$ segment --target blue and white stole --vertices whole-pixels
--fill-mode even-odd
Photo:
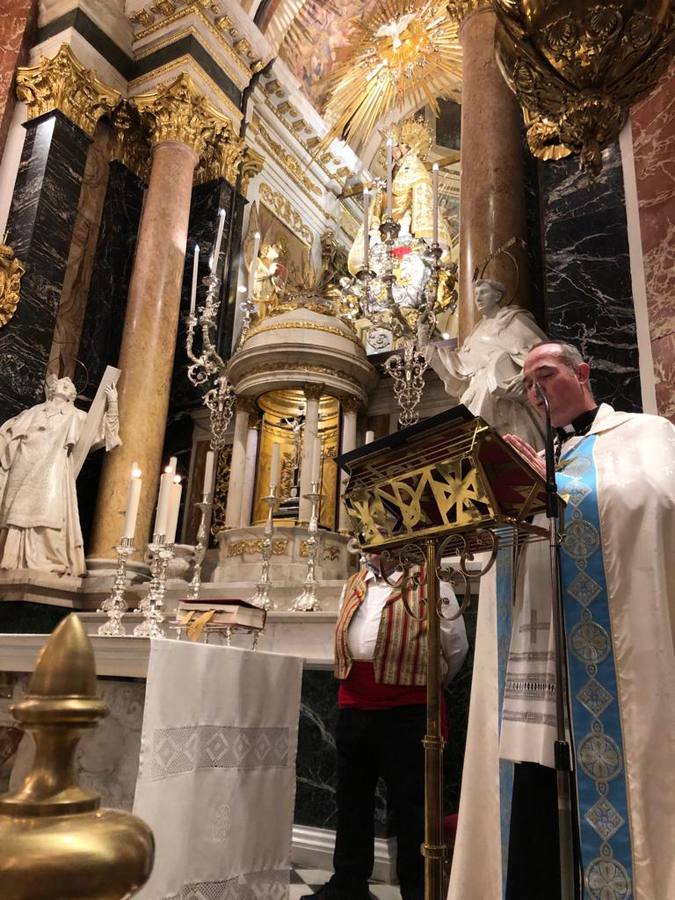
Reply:
[[[564,532],[561,548],[561,570],[572,720],[571,725],[575,761],[582,862],[586,895],[593,900],[629,900],[634,896],[631,843],[623,746],[608,594],[603,561],[597,491],[597,476],[593,453],[597,436],[587,434],[561,458],[557,475],[558,492],[567,501]]]

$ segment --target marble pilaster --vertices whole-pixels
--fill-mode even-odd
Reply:
[[[356,445],[357,414],[360,404],[354,400],[346,400],[341,403],[342,419],[341,453],[346,453],[354,449]],[[338,530],[342,533],[351,533],[350,521],[342,498],[348,479],[348,473],[341,471],[340,476]]]
[[[249,417],[252,410],[250,401],[240,397],[237,402],[234,427],[234,431],[227,500],[225,522],[225,528],[235,528],[239,526],[242,518],[242,504],[244,493],[244,482],[246,467],[246,457]]]
[[[79,128],[57,111],[29,121],[8,219],[8,242],[27,269],[21,283],[21,296],[15,315],[0,331],[0,357],[4,361],[0,373],[0,406],[6,419],[43,398],[42,390],[78,206],[82,180],[90,140]]]
[[[461,128],[462,160],[460,188],[459,337],[460,343],[473,328],[477,315],[472,295],[472,282],[476,268],[486,277],[495,278],[506,284],[512,301],[523,306],[529,306],[527,254],[518,243],[510,247],[507,253],[496,253],[513,238],[525,242],[527,238],[523,168],[520,129],[522,118],[518,102],[506,84],[498,68],[494,55],[495,14],[490,5],[472,9],[475,4],[465,4],[471,9],[463,19],[460,30],[463,60]],[[508,254],[514,257],[517,267]]]
[[[323,385],[307,385],[304,390],[306,401],[306,409],[303,433],[302,450],[300,468],[300,491],[299,522],[308,523],[311,513],[311,502],[304,498],[311,490],[313,451],[314,443],[318,434],[320,397],[323,391]]]
[[[593,183],[579,170],[577,161],[573,158],[547,162],[541,167],[545,250],[546,330],[550,337],[574,344],[591,364],[591,378],[596,397],[626,411],[641,411],[641,396],[635,316],[632,292],[623,178],[619,145],[615,143],[603,151],[603,170]]]
[[[642,257],[649,324],[649,331],[656,384],[657,411],[675,423],[675,165],[675,61],[651,94],[632,108],[630,115],[632,130]]]

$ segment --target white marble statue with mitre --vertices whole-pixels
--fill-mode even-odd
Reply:
[[[73,452],[82,434],[87,414],[74,406],[77,391],[71,379],[49,375],[45,384],[46,400],[20,413],[0,426],[0,569],[33,569],[56,574],[78,576],[87,575],[76,493]],[[105,410],[90,449],[102,446],[108,451],[120,445],[116,387],[109,385],[105,389]]]
[[[514,433],[538,448],[543,446],[543,434],[540,422],[528,404],[522,377],[523,361],[531,348],[548,338],[537,325],[531,313],[521,307],[500,305],[506,295],[506,287],[500,282],[489,279],[479,279],[474,282],[474,298],[481,317],[458,351],[427,345],[427,359],[443,382],[447,392],[458,399],[475,415],[479,415],[500,433]]]

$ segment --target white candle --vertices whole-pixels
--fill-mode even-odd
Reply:
[[[367,430],[365,436],[365,444],[367,444],[371,443],[374,439],[374,431],[372,430]]]
[[[275,442],[272,446],[270,477],[270,494],[273,492],[277,485],[279,479],[280,469],[280,456],[281,444]]]
[[[169,463],[165,471],[170,471],[172,475],[176,475],[177,465],[177,457],[173,456],[169,459]]]
[[[432,212],[433,210],[433,226],[432,237],[433,243],[438,243],[438,228],[439,206],[439,168],[438,163],[434,163],[432,167],[432,181],[433,203]]]
[[[249,277],[249,284],[248,286],[249,298],[254,298],[255,286],[255,280],[259,259],[259,254],[261,238],[261,233],[257,231],[254,235],[253,255]]]
[[[168,507],[169,503],[170,490],[174,473],[168,465],[160,478],[160,483],[157,506],[154,530],[154,534],[162,534],[166,535]]]
[[[389,137],[386,142],[386,215],[390,220],[392,216],[392,195],[393,173],[393,147],[394,143],[393,138]]]
[[[199,245],[195,244],[193,260],[193,266],[192,279],[190,303],[190,316],[194,316],[196,305],[196,301],[198,277],[199,249]]]
[[[142,484],[141,477],[141,471],[135,462],[132,467],[129,485],[123,532],[122,538],[134,538]]]
[[[176,475],[169,484],[169,498],[166,531],[166,536],[165,540],[167,544],[173,544],[175,541],[182,492],[181,477]]]
[[[311,473],[311,481],[318,484],[321,480],[321,450],[322,452],[321,438],[317,435],[314,442],[313,451]]]
[[[363,194],[363,268],[367,271],[369,268],[369,203],[370,195],[368,189],[364,187]]]
[[[203,495],[209,495],[213,492],[215,468],[215,456],[213,451],[209,450],[206,455],[203,488]]]
[[[218,228],[215,246],[212,254],[210,268],[211,273],[215,270],[219,257],[225,218],[225,210],[221,208],[219,211],[219,217]]]

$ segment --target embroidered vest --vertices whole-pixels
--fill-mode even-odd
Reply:
[[[426,617],[421,621],[415,620],[406,612],[399,589],[393,589],[386,601],[382,611],[373,660],[374,676],[377,683],[411,686],[422,686],[426,684],[426,662],[427,628]],[[335,677],[340,680],[347,679],[353,662],[348,649],[347,633],[350,622],[364,600],[367,588],[366,581],[367,570],[363,569],[351,576],[347,583],[345,597],[336,627],[335,654]],[[418,603],[423,603],[426,595],[424,574],[420,586],[411,596],[411,604],[414,610],[419,609]]]

